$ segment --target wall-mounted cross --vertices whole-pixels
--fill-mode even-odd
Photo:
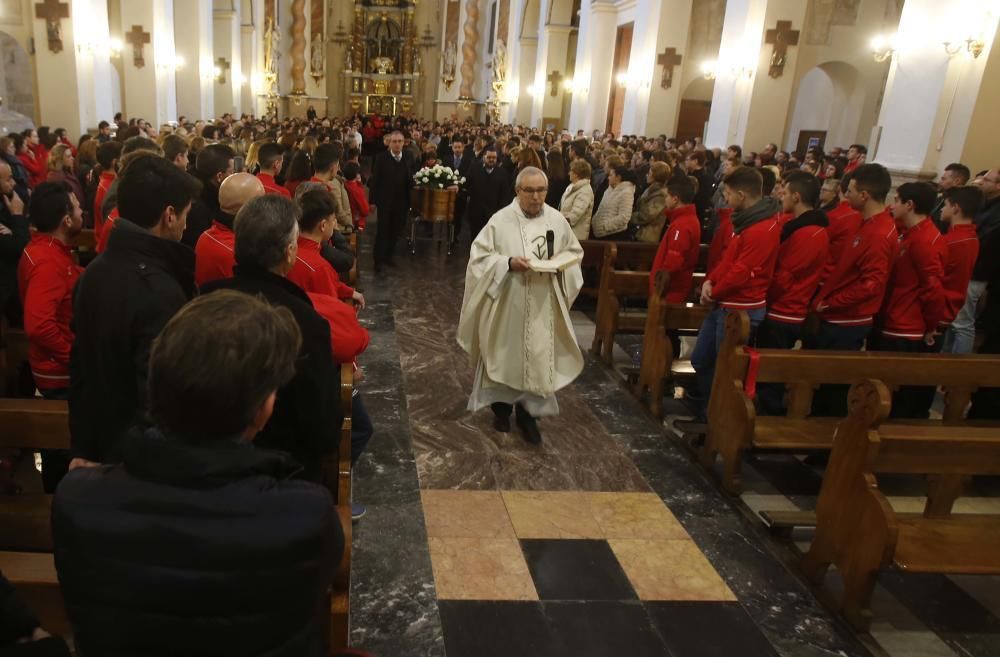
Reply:
[[[663,53],[658,56],[657,63],[663,67],[661,82],[661,88],[668,89],[672,86],[674,67],[680,65],[682,61],[682,56],[677,53],[675,48],[671,47],[666,49]]]
[[[782,75],[787,56],[787,47],[797,45],[800,32],[792,29],[792,21],[777,21],[775,29],[766,30],[765,43],[774,45],[770,61],[769,76],[776,79]]]
[[[558,95],[559,86],[563,79],[563,75],[558,71],[554,69],[547,79],[551,86],[550,89],[550,95],[554,97]]]
[[[126,41],[132,45],[133,51],[133,62],[136,68],[141,68],[145,65],[143,48],[144,44],[150,43],[150,33],[144,31],[141,25],[133,25],[130,31],[125,35]]]
[[[55,0],[44,0],[44,2],[35,5],[35,17],[46,21],[48,47],[53,52],[57,53],[62,51],[61,26],[61,19],[69,18],[70,14],[69,4]]]
[[[230,69],[230,62],[223,57],[219,57],[216,61],[217,81],[220,84],[226,84],[226,71]]]

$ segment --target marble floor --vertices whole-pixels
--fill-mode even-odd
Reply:
[[[472,414],[465,410],[474,372],[454,340],[463,290],[465,260],[461,253],[448,257],[431,243],[419,243],[416,256],[399,254],[396,267],[376,279],[371,273],[369,235],[363,236],[362,286],[370,304],[361,317],[372,334],[372,345],[362,359],[367,378],[361,389],[378,431],[355,473],[355,499],[368,505],[368,515],[356,525],[352,601],[352,642],[385,657],[424,655],[462,657],[648,655],[670,657],[699,657],[703,655],[860,656],[870,654],[862,643],[814,599],[772,550],[765,533],[740,510],[741,501],[725,498],[666,429],[642,411],[606,368],[589,358],[581,378],[559,394],[561,416],[541,422],[544,444],[532,447],[517,435],[494,432],[489,411]],[[588,320],[577,314],[579,337],[587,342]]]

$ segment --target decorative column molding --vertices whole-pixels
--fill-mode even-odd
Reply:
[[[292,20],[291,30],[292,36],[291,50],[292,64],[291,74],[292,80],[292,94],[305,94],[306,90],[305,73],[305,48],[306,44],[305,31],[306,27],[305,8],[305,0],[292,0],[291,6]]]
[[[467,99],[472,99],[476,78],[475,69],[479,39],[478,25],[479,21],[479,0],[466,0],[466,20],[463,27],[464,37],[462,48],[463,59],[461,67],[462,79],[460,89],[460,98]]]

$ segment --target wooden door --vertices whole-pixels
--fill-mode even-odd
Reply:
[[[626,90],[615,78],[620,74],[628,72],[634,27],[634,23],[628,23],[618,27],[615,46],[612,72],[613,76],[609,100],[608,113],[606,125],[606,132],[611,132],[620,137],[621,124]]]
[[[703,138],[707,121],[708,123],[711,107],[711,101],[693,100],[682,100],[680,104],[676,137],[680,141],[692,138]]]
[[[815,146],[823,150],[824,148],[827,131],[800,131],[799,134],[796,147],[796,152],[803,157],[810,147]]]

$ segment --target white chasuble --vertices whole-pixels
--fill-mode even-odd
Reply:
[[[494,402],[521,402],[533,416],[553,415],[559,412],[554,393],[572,382],[582,370],[584,362],[573,328],[569,309],[582,287],[582,248],[565,218],[556,210],[545,204],[542,215],[528,219],[516,200],[494,215],[472,244],[457,339],[476,367],[476,378],[468,409],[475,411]],[[521,256],[532,260],[547,261],[551,255],[562,263],[563,270],[555,273],[533,271],[509,272],[508,258]],[[553,232],[553,254],[548,254],[547,231]]]

